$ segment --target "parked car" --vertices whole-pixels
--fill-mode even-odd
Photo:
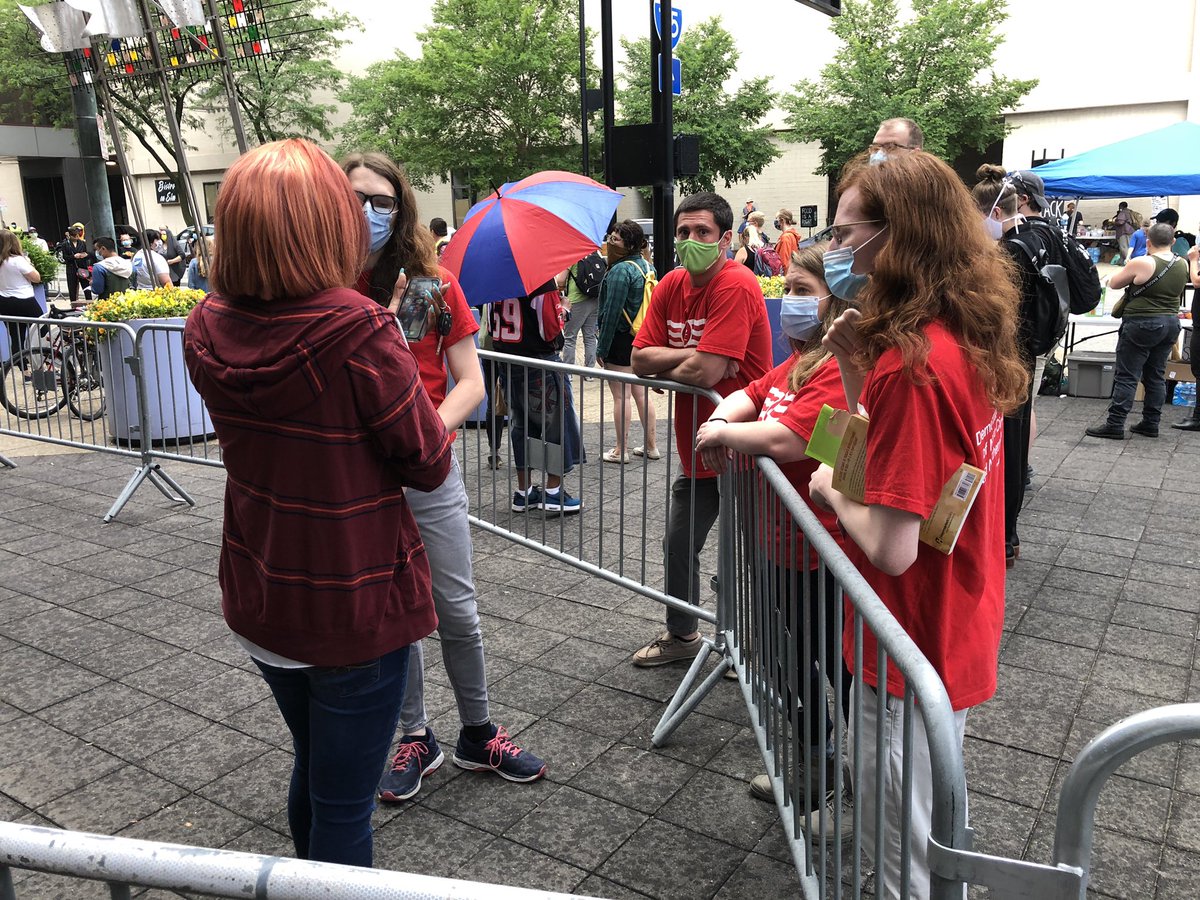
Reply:
[[[198,233],[197,228],[193,226],[188,226],[181,230],[176,235],[176,239],[185,252],[185,256],[190,257],[193,244],[194,244]],[[212,238],[214,234],[214,226],[211,224],[205,224],[200,227],[205,236]]]

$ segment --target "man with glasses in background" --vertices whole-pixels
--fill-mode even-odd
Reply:
[[[881,122],[869,148],[871,162],[876,163],[885,161],[889,154],[910,152],[923,149],[924,141],[923,131],[915,121],[905,118],[893,118]]]

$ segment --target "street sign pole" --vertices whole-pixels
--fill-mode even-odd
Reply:
[[[651,62],[655,70],[651,74],[652,122],[660,125],[664,143],[662,166],[652,189],[652,214],[654,222],[654,264],[660,278],[674,266],[674,165],[673,114],[672,65],[673,49],[678,40],[681,27],[677,22],[680,14],[672,15],[672,0],[653,0],[650,4],[651,22]]]

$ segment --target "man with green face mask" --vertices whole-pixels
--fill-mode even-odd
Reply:
[[[729,203],[716,194],[704,192],[683,199],[674,212],[675,244],[681,267],[665,275],[655,290],[647,314],[634,342],[631,360],[633,372],[713,389],[724,397],[763,376],[772,366],[770,329],[761,287],[749,269],[725,256],[733,237],[733,214]],[[706,467],[694,449],[696,431],[715,412],[711,402],[682,393],[675,402],[675,438],[683,470],[671,487],[671,502],[664,545],[667,594],[697,606],[700,602],[699,554],[718,516],[719,499],[716,473]],[[693,659],[701,648],[696,616],[667,608],[665,633],[634,654],[634,666],[653,667]]]

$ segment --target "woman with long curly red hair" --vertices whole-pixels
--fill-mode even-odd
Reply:
[[[810,482],[812,500],[834,510],[847,537],[846,552],[942,678],[954,710],[960,744],[967,710],[995,694],[1005,588],[1002,417],[1025,400],[1029,381],[1016,344],[1018,293],[995,244],[987,237],[967,188],[946,164],[926,153],[914,151],[875,165],[853,165],[841,180],[831,248],[825,257],[826,280],[833,293],[861,304],[842,315],[824,338],[839,362],[850,410],[864,407],[871,421],[867,432],[864,503],[833,490],[830,469],[822,465]],[[887,671],[885,720],[864,716],[862,742],[867,760],[855,792],[864,805],[864,821],[874,821],[876,781],[883,782],[885,873],[879,873],[881,896],[899,897],[904,684],[894,666]],[[955,548],[949,555],[918,541],[922,522],[932,513],[943,487],[965,462],[987,473]],[[912,898],[929,895],[927,836],[930,828],[932,779],[923,722],[914,717],[911,852]],[[874,636],[865,634],[863,682],[857,685],[867,710],[874,710],[879,683]],[[853,634],[848,621],[844,650],[853,659]],[[863,848],[873,854],[876,834],[868,827]],[[883,732],[884,756],[876,759],[876,728]]]

